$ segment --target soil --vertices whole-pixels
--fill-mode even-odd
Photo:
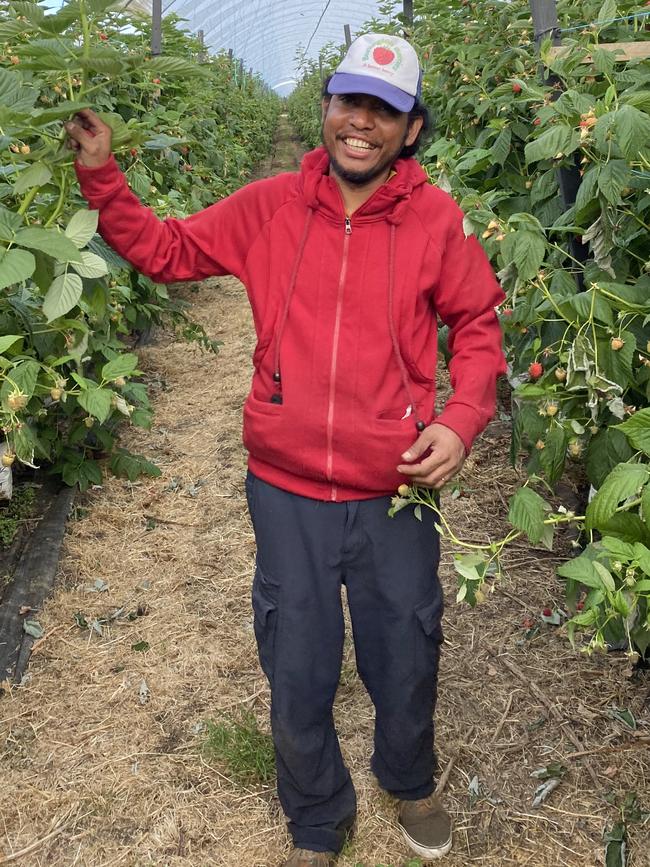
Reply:
[[[241,411],[250,381],[254,337],[243,287],[229,277],[174,290],[192,301],[194,317],[223,345],[218,355],[206,354],[162,331],[138,354],[154,397],[155,419],[152,431],[126,431],[125,445],[158,463],[163,476],[131,483],[111,477],[78,508],[65,541],[56,591],[39,616],[46,636],[35,648],[27,677],[0,700],[0,864],[17,862],[34,867],[167,865],[171,867],[273,867],[285,858],[290,844],[272,784],[239,785],[205,749],[205,723],[224,713],[251,711],[263,731],[268,731],[269,689],[257,663],[250,602],[254,541],[244,498],[245,453],[241,443]],[[457,604],[452,549],[445,545],[441,570],[447,602],[436,728],[439,758],[448,775],[443,797],[455,820],[455,847],[445,862],[452,867],[513,865],[591,867],[605,864],[603,832],[621,818],[621,805],[635,793],[647,811],[650,807],[648,674],[629,672],[624,655],[588,656],[573,650],[560,630],[539,620],[543,607],[562,608],[564,594],[553,570],[571,541],[565,538],[555,553],[518,544],[507,556],[504,573],[477,609]],[[342,747],[359,793],[357,833],[338,861],[344,867],[381,867],[411,864],[396,826],[394,801],[379,790],[369,770],[373,709],[355,670],[349,637],[335,711]],[[477,542],[500,538],[506,525],[507,501],[521,479],[508,463],[509,423],[504,414],[491,423],[466,462],[460,497],[443,496],[443,510],[460,536]],[[649,867],[650,823],[628,809],[628,867]],[[301,150],[283,120],[276,149],[264,172],[294,169]],[[539,808],[531,806],[539,782],[531,772],[557,762],[567,769],[559,786]],[[635,729],[616,712],[623,708],[633,714]]]

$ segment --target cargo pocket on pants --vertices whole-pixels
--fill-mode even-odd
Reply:
[[[415,612],[418,626],[415,646],[416,650],[415,668],[417,676],[427,678],[432,677],[436,678],[440,654],[440,646],[444,638],[441,623],[443,612],[443,604],[440,594],[433,601],[429,601],[416,607]]]
[[[254,616],[254,630],[258,647],[258,651],[261,667],[272,686],[273,680],[275,649],[275,640],[277,628],[278,614],[279,586],[271,583],[257,565],[253,582],[252,595],[252,601]]]

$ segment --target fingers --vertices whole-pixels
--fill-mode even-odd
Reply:
[[[458,469],[452,461],[448,460],[441,461],[433,455],[422,462],[416,464],[406,465],[399,465],[397,468],[399,472],[406,476],[409,484],[415,484],[423,487],[440,488],[452,479]]]
[[[65,129],[68,137],[66,143],[69,148],[77,153],[79,162],[87,167],[98,167],[104,164],[110,158],[112,133],[111,129],[92,109],[81,109],[72,119],[64,124]]]
[[[416,441],[401,457],[406,460],[414,460],[425,452],[425,457],[417,463],[403,464],[397,466],[398,471],[409,478],[410,483],[426,487],[439,488],[448,482],[462,467],[465,457],[465,449],[462,441],[456,433],[441,425],[432,424],[422,432]],[[426,449],[430,449],[430,453],[426,454]]]

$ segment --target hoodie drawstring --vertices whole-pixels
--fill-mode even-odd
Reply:
[[[297,278],[299,268],[307,240],[309,230],[314,211],[314,207],[308,206],[308,211],[301,239],[295,259],[287,293],[277,332],[274,356],[274,365],[273,380],[276,385],[277,391],[271,398],[272,403],[282,403],[282,391],[280,365],[280,355],[281,343]]]
[[[388,316],[389,330],[394,354],[399,368],[403,386],[408,396],[410,407],[416,412],[416,406],[404,360],[401,354],[397,337],[393,312],[394,281],[395,271],[395,258],[396,226],[394,222],[390,224],[389,261],[388,300]],[[416,416],[415,426],[418,432],[423,431],[427,424]]]

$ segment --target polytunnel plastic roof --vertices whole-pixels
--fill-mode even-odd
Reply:
[[[306,58],[317,59],[320,49],[328,43],[342,44],[344,40],[344,25],[349,23],[353,38],[356,31],[372,18],[381,18],[378,2],[331,0],[288,0],[277,2],[266,0],[249,0],[245,2],[215,2],[211,0],[163,0],[163,15],[172,12],[187,20],[186,26],[193,32],[203,31],[206,46],[213,51],[232,48],[234,56],[243,60],[245,68],[259,74],[280,95],[287,95],[295,85],[297,71],[296,56],[299,48],[306,49]]]

